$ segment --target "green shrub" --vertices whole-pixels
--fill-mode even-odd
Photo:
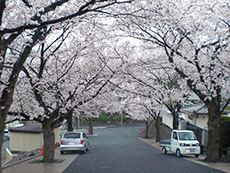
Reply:
[[[222,148],[226,148],[230,147],[230,117],[222,116],[220,119],[220,147]]]
[[[91,120],[96,121],[110,121],[110,116],[102,115],[100,115],[99,118],[94,118]]]
[[[112,118],[114,121],[121,121],[121,115],[117,115]],[[123,115],[122,120],[124,120],[124,121],[128,119],[125,117],[127,116]]]
[[[105,122],[110,121],[110,116],[104,115],[100,115],[99,118],[94,118],[91,120],[96,121],[104,121]],[[113,116],[112,119],[114,121],[121,121],[121,115],[115,115],[117,116]],[[128,119],[126,117],[124,114],[123,117],[122,117],[124,121]]]
[[[224,109],[229,112],[230,112],[230,106],[228,106]]]

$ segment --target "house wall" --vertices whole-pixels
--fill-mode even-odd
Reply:
[[[172,129],[173,127],[173,116],[169,113],[165,114],[162,116],[162,123],[163,123]]]
[[[43,134],[41,133],[31,133],[15,132],[11,132],[10,141],[10,150],[13,151],[21,151],[25,152],[37,149],[42,149],[43,143]],[[60,143],[60,127],[58,127],[54,129],[55,137],[55,143]]]
[[[43,138],[41,132],[40,134],[36,133],[23,133],[11,132],[10,143],[10,150],[13,151],[29,151],[37,149],[41,149],[43,145]]]
[[[198,127],[203,128],[207,127],[208,117],[208,115],[204,114],[200,115],[196,115],[189,113],[185,113],[185,121],[190,123],[191,124],[192,124]]]
[[[208,119],[208,115],[199,115],[199,116],[196,120],[196,125],[201,128],[203,128],[207,127]]]
[[[167,113],[167,114],[162,115],[162,123],[163,123],[169,127],[169,128],[173,129],[173,117],[171,113]],[[186,129],[186,121],[182,120],[179,119],[178,124],[179,122],[178,127],[178,129]],[[179,116],[179,118],[181,118],[185,119],[186,115],[182,113],[180,113]]]

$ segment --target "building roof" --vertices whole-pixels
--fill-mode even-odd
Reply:
[[[186,112],[200,114],[208,114],[208,110],[206,106],[203,104],[196,104],[198,105],[193,105],[181,108],[181,112]]]
[[[17,127],[13,128],[10,129],[10,132],[18,132],[22,133],[20,132],[27,133],[42,133],[42,124],[40,123],[34,123],[32,124],[28,124],[21,127]]]
[[[186,99],[189,101],[197,101],[201,99],[193,92],[194,93],[190,93],[192,94]]]

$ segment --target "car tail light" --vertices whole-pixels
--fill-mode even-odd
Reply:
[[[61,144],[63,144],[63,140],[61,140]]]
[[[84,142],[84,140],[82,140],[81,139],[80,144],[83,144]]]

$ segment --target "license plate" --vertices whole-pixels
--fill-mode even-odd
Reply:
[[[190,153],[190,150],[185,150],[186,153]]]
[[[76,143],[72,142],[69,142],[69,145],[74,145]]]

